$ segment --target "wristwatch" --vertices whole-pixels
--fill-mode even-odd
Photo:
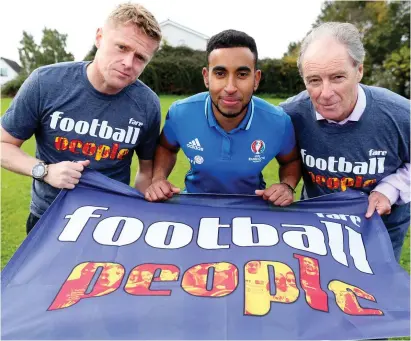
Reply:
[[[33,178],[40,181],[44,181],[44,177],[48,174],[48,166],[45,162],[41,161],[33,167],[31,173]]]

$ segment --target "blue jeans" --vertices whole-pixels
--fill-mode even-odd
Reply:
[[[398,263],[400,259],[403,243],[410,224],[410,203],[403,205],[392,205],[391,215],[381,216],[381,217],[388,231],[394,252],[395,257]]]

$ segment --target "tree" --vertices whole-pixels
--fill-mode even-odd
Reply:
[[[66,52],[66,46],[67,34],[61,34],[56,30],[44,28],[43,31],[43,35],[40,46],[36,44],[32,36],[25,31],[23,31],[23,37],[20,43],[21,47],[18,48],[19,56],[22,68],[18,77],[8,82],[2,86],[2,94],[8,96],[14,96],[20,87],[31,72],[40,66],[52,64],[60,62],[70,61],[74,60],[74,56],[70,53]]]
[[[61,34],[56,30],[44,28],[43,31],[43,35],[40,46],[36,44],[33,38],[33,36],[24,31],[22,40],[20,41],[21,47],[18,48],[20,60],[24,74],[28,75],[30,73],[35,69],[41,66],[61,62],[70,61],[74,60],[74,56],[70,53],[66,52],[66,46],[67,34]]]
[[[38,62],[40,58],[39,56],[40,54],[39,47],[34,41],[33,36],[28,34],[27,32],[23,31],[23,37],[20,43],[23,46],[20,48],[18,48],[19,56],[22,68],[22,72],[27,75],[33,70],[38,67]]]
[[[405,66],[406,58],[404,53],[409,52],[410,40],[410,1],[326,1],[323,6],[322,11],[315,24],[316,25],[331,21],[349,22],[355,25],[359,29],[366,52],[365,65],[363,82],[375,85],[385,86],[402,95],[409,96],[409,54],[408,57],[408,64]],[[408,95],[407,94],[407,83],[408,85]],[[398,62],[400,59],[405,61]],[[395,81],[392,80],[395,75]]]
[[[283,59],[289,57],[290,59],[294,59],[297,60],[298,58],[301,45],[301,42],[291,42],[288,46],[287,52],[283,54]]]
[[[74,60],[74,56],[70,53],[66,52],[66,46],[67,34],[60,34],[57,30],[53,30],[44,28],[43,33],[43,37],[41,43],[40,48],[42,52],[41,57],[42,57],[41,64],[43,65],[47,65],[55,63],[62,62],[70,61]]]
[[[97,49],[95,45],[93,45],[89,52],[87,54],[84,58],[83,60],[87,61],[91,61],[94,60],[95,55],[97,51]]]
[[[380,78],[382,84],[378,84],[378,85],[387,87],[398,93],[403,94],[409,98],[410,94],[410,46],[403,46],[396,50],[389,55],[385,60],[383,64],[384,74]]]

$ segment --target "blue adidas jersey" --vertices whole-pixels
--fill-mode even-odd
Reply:
[[[208,92],[204,92],[173,103],[169,110],[163,131],[166,138],[171,145],[182,148],[191,165],[185,179],[186,191],[190,193],[211,193],[254,194],[255,189],[265,189],[265,184],[261,171],[277,154],[284,155],[290,153],[295,144],[294,130],[289,116],[279,107],[274,106],[257,97],[253,97],[248,107],[246,115],[238,127],[229,132],[225,132],[218,124],[212,110],[212,104]]]

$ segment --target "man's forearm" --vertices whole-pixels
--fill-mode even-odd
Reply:
[[[157,180],[167,179],[174,167],[177,159],[177,153],[170,150],[160,145],[157,146],[155,157],[153,175],[153,182]]]
[[[301,161],[298,159],[285,164],[280,164],[279,171],[279,176],[280,182],[283,182],[288,184],[294,188],[297,186],[301,178],[302,173],[301,172]]]
[[[35,158],[30,156],[23,151],[17,146],[10,143],[2,142],[1,145],[1,166],[6,169],[16,173],[28,176],[31,176],[31,171],[34,166],[40,161]]]
[[[411,169],[410,163],[405,163],[394,173],[384,177],[374,189],[373,191],[379,192],[385,195],[390,201],[391,205],[396,204],[404,204],[410,202],[410,167]]]
[[[149,186],[151,185],[152,181],[152,177],[144,173],[142,173],[138,171],[135,178],[134,187],[141,192],[144,193]]]

